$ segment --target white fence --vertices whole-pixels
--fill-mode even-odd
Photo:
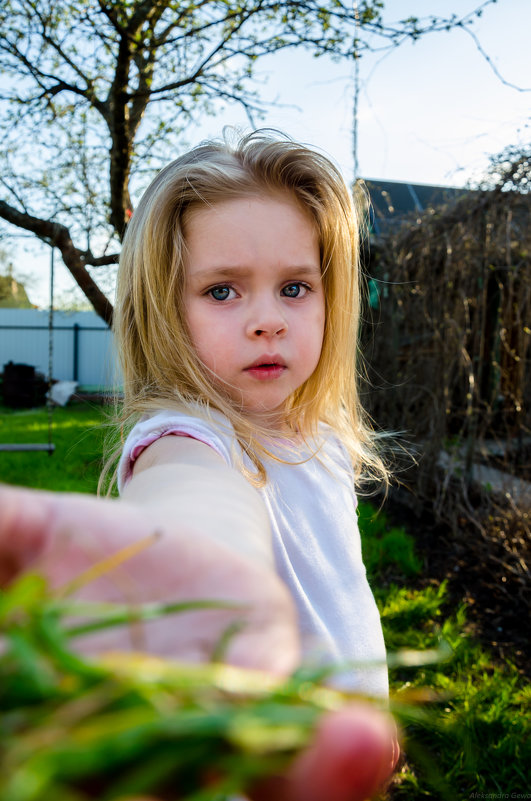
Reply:
[[[112,333],[102,319],[93,312],[53,312],[53,365],[52,378],[59,380],[76,380],[80,387],[88,389],[108,390],[120,384]],[[31,365],[46,376],[48,375],[49,347],[48,312],[30,309],[0,309],[0,372],[8,361]]]

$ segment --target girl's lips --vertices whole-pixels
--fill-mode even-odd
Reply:
[[[245,372],[260,380],[268,380],[280,377],[286,369],[285,365],[278,363],[263,363],[259,364],[253,365],[245,369]]]
[[[282,357],[278,354],[264,354],[257,359],[250,365],[244,369],[249,370],[255,368],[272,367],[272,366],[285,368],[286,365]]]

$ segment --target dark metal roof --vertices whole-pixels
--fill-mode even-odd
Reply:
[[[372,229],[376,235],[385,234],[406,220],[414,218],[418,214],[441,206],[453,202],[466,195],[471,191],[462,188],[394,181],[371,180],[364,181],[368,190],[371,202],[370,222]]]

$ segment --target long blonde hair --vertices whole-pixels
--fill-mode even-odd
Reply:
[[[314,220],[319,237],[326,316],[322,352],[314,373],[286,400],[286,421],[289,429],[317,442],[319,421],[326,422],[337,432],[351,456],[357,480],[367,476],[387,480],[387,471],[374,445],[375,436],[364,415],[359,398],[357,374],[358,329],[360,312],[359,266],[359,214],[340,172],[327,157],[273,132],[257,131],[233,143],[223,140],[204,143],[167,165],[146,190],[128,225],[120,260],[114,328],[123,376],[122,424],[132,424],[143,414],[170,408],[208,413],[212,408],[221,411],[232,425],[238,441],[257,469],[254,478],[259,485],[266,480],[263,457],[279,458],[263,442],[272,434],[250,422],[213,380],[200,361],[188,333],[183,305],[185,237],[184,225],[191,209],[245,196],[289,194]]]

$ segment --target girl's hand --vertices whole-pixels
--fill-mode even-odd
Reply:
[[[273,570],[213,539],[191,536],[186,527],[180,528],[177,513],[170,522],[167,515],[157,520],[154,511],[122,501],[96,498],[92,496],[41,492],[4,487],[0,487],[0,587],[26,569],[36,569],[45,574],[53,588],[63,587],[101,560],[155,534],[151,543],[112,571],[88,583],[74,594],[75,599],[135,604],[169,601],[217,600],[234,604],[234,608],[191,611],[162,617],[139,626],[115,628],[77,638],[76,647],[85,654],[114,650],[143,650],[163,657],[202,662],[209,660],[223,633],[235,622],[244,625],[230,641],[224,659],[231,664],[283,674],[289,674],[299,662],[299,644],[295,609],[289,593]]]
[[[400,754],[396,724],[390,714],[384,713],[368,702],[359,701],[348,705],[337,711],[327,714],[321,719],[313,744],[297,758],[287,776],[268,782],[256,793],[250,794],[254,801],[365,801],[384,789],[396,767]]]
[[[75,596],[91,600],[139,603],[164,600],[223,599],[246,605],[248,610],[202,610],[166,617],[142,625],[138,631],[124,627],[80,639],[80,649],[92,653],[106,650],[143,649],[159,655],[193,661],[206,661],[228,625],[243,618],[246,627],[233,638],[225,657],[228,663],[287,675],[298,665],[299,647],[296,617],[289,593],[273,571],[215,541],[192,538],[176,526],[170,531],[160,527],[144,509],[122,501],[102,500],[89,496],[56,494],[0,487],[0,587],[28,568],[44,571],[54,587],[64,586],[96,562],[160,530],[157,540],[113,572],[82,587]],[[287,775],[266,780],[250,792],[252,801],[362,801],[376,792],[391,774],[400,753],[393,721],[370,705],[359,702],[323,717],[312,745],[296,759]]]

